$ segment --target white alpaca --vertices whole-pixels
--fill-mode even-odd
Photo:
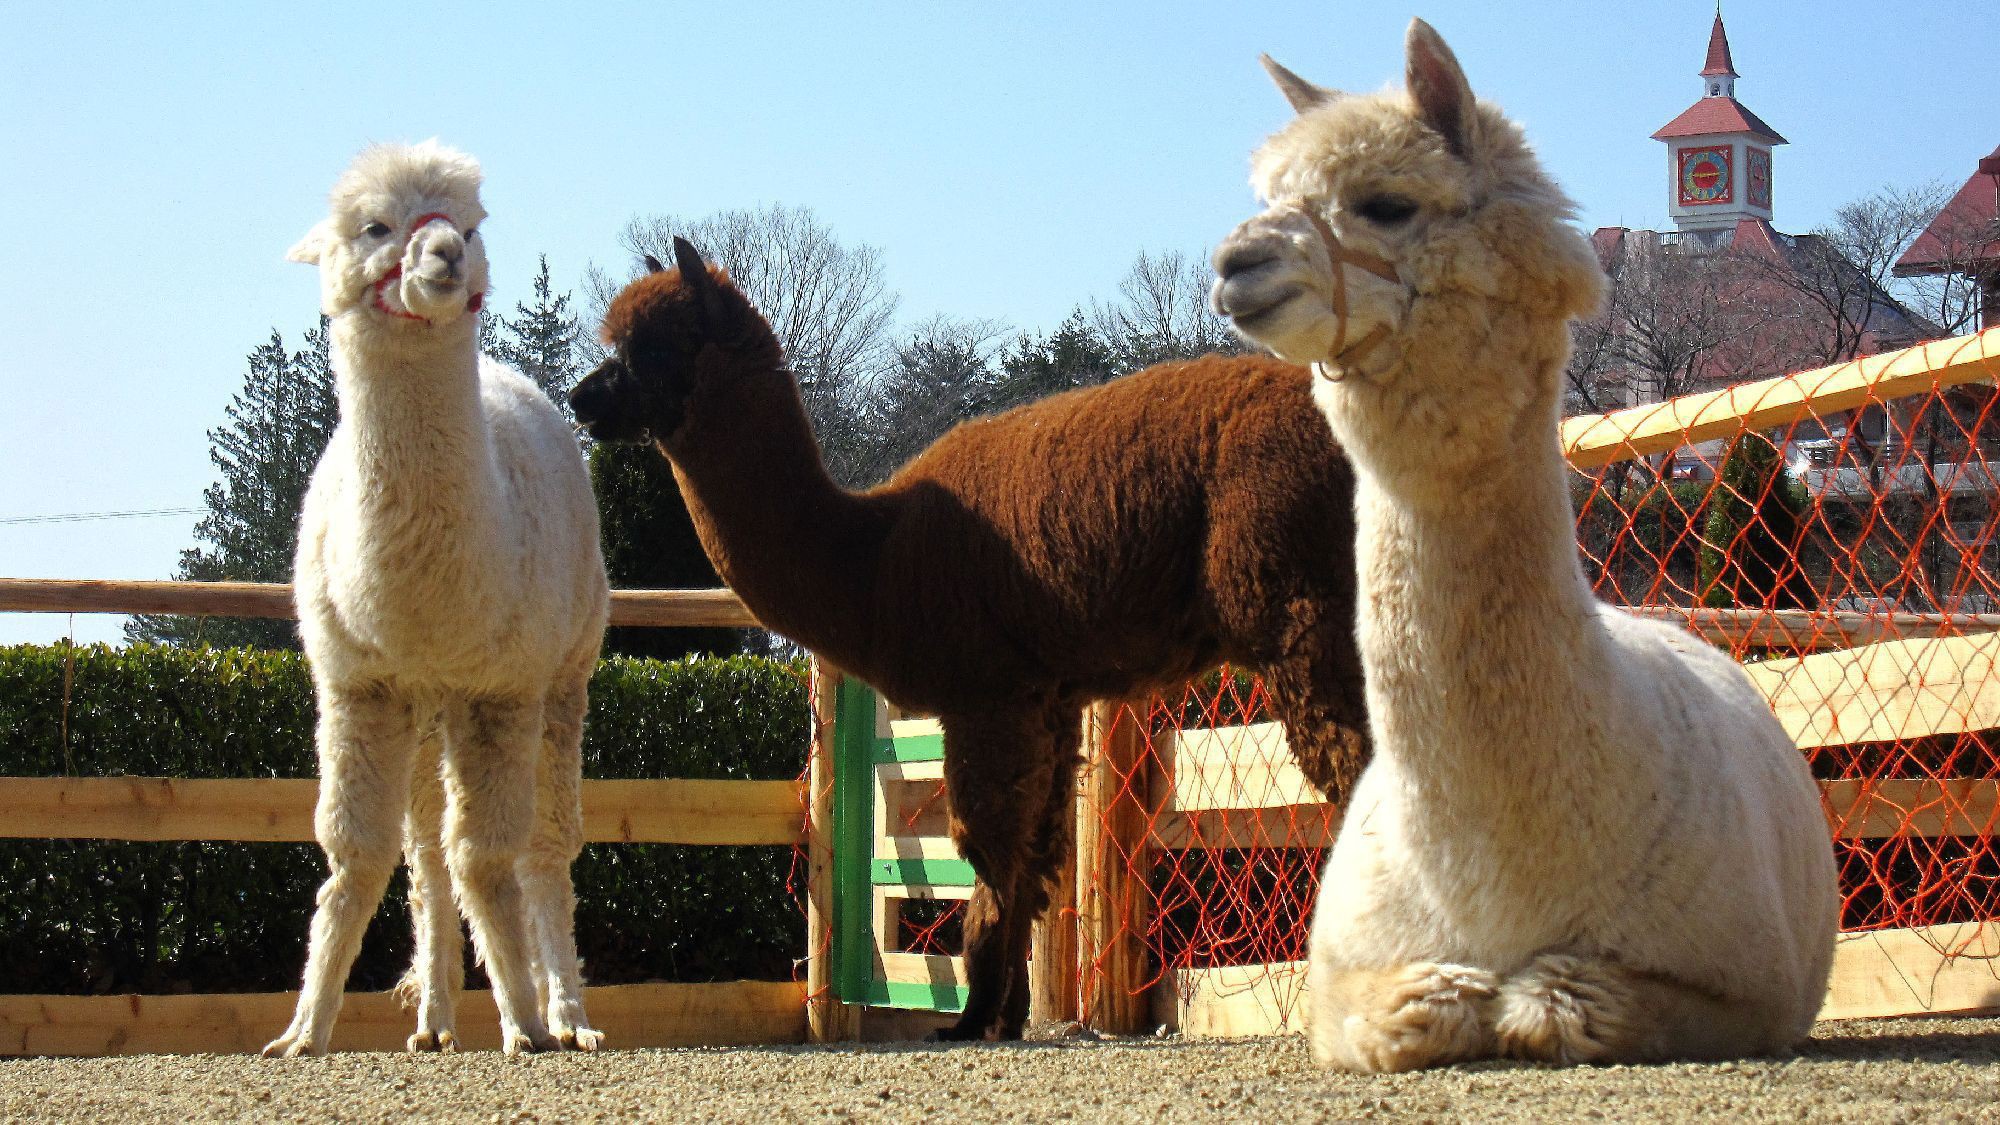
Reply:
[[[1816,787],[1800,755],[1738,667],[1693,637],[1595,602],[1579,567],[1557,430],[1568,321],[1599,302],[1603,278],[1561,192],[1543,173],[1516,126],[1475,99],[1448,47],[1420,20],[1408,34],[1407,92],[1343,97],[1268,64],[1300,115],[1255,155],[1252,181],[1270,209],[1239,227],[1217,251],[1216,303],[1246,335],[1290,359],[1320,365],[1319,403],[1356,467],[1361,640],[1376,758],[1359,783],[1328,861],[1313,926],[1309,973],[1311,1043],[1315,1060],[1356,1070],[1389,1072],[1493,1054],[1558,1062],[1722,1057],[1783,1050],[1807,1034],[1825,993],[1837,923],[1836,873]]]
[[[591,489],[574,440],[552,403],[524,377],[478,356],[476,311],[488,284],[477,165],[469,156],[429,143],[366,149],[332,189],[330,214],[290,254],[320,268],[323,311],[332,319],[332,350],[341,417],[303,503],[295,579],[301,631],[316,683],[321,790],[314,826],[331,871],[319,894],[303,988],[291,1025],[265,1055],[324,1054],[361,936],[391,877],[406,830],[418,942],[412,972],[420,1010],[410,1049],[450,1049],[463,946],[448,892],[455,889],[492,982],[507,1052],[600,1045],[584,1014],[574,940],[570,865],[581,847],[580,745],[588,687],[609,605]]]

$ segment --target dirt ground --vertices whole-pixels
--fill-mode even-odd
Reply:
[[[845,1118],[875,1121],[1295,1121],[1352,1119],[1542,1121],[1572,1119],[1911,1122],[2000,1119],[2000,1019],[1825,1023],[1798,1058],[1717,1064],[1553,1069],[1489,1063],[1402,1076],[1355,1077],[1312,1068],[1300,1037],[1227,1041],[1174,1039],[1056,1040],[1006,1046],[942,1047],[922,1045],[653,1050],[516,1058],[485,1052],[438,1056],[355,1054],[280,1062],[233,1056],[0,1060],[0,1120],[89,1120],[135,1125],[146,1122],[347,1120],[780,1122]]]

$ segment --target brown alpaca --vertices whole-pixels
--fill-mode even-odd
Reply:
[[[1261,668],[1303,773],[1337,802],[1366,763],[1363,687],[1354,634],[1352,476],[1312,401],[1307,371],[1270,358],[1211,358],[1164,365],[956,427],[877,489],[851,494],[831,481],[771,327],[738,289],[677,238],[677,270],[652,269],[613,300],[602,333],[615,354],[576,387],[571,403],[595,439],[653,440],[670,461],[711,561],[761,622],[872,684],[896,705],[941,718],[953,838],[979,878],[963,921],[969,1000],[945,1039],[1018,1038],[1026,1018],[1029,933],[1071,848],[1081,711],[1088,702],[1171,687],[1224,661]]]

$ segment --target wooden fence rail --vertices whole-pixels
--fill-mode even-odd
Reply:
[[[1561,428],[1566,459],[1577,469],[1589,469],[1624,460],[1656,454],[1745,431],[1769,429],[1945,387],[2000,378],[2000,326],[1975,335],[1946,339],[1812,370],[1608,413],[1569,418]]]
[[[0,838],[167,841],[311,842],[317,779],[186,779],[121,776],[117,777],[0,777]],[[791,846],[805,841],[805,796],[801,784],[791,781],[624,779],[584,781],[582,791],[586,842]]]
[[[0,777],[0,838],[311,842],[317,779],[186,779],[147,777]],[[68,996],[0,995],[0,1055],[254,1052],[291,1017],[296,993],[171,996]],[[795,781],[621,779],[584,781],[581,792],[587,842],[793,847],[819,837],[809,832],[807,792]],[[713,1046],[795,1042],[827,1036],[825,1020],[808,1022],[808,982],[739,981],[709,984],[640,984],[589,988],[585,996],[595,1023],[619,1047]],[[0,611],[147,613],[294,619],[289,584],[61,580],[0,578]],[[663,627],[749,627],[758,624],[732,591],[706,590],[614,590],[609,624]],[[347,995],[332,1041],[335,1050],[399,1050],[411,1019],[386,992]],[[472,1049],[497,1048],[497,1020],[489,992],[466,992],[461,1005],[461,1041]]]
[[[0,612],[74,612],[246,617],[296,619],[290,583],[142,581],[0,578]],[[715,589],[613,590],[609,624],[616,626],[682,627],[753,627],[759,624],[732,590]]]

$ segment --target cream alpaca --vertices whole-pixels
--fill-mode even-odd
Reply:
[[[319,895],[303,988],[292,1024],[266,1055],[323,1054],[362,933],[392,874],[405,829],[419,941],[412,973],[420,1007],[411,1050],[450,1048],[463,945],[448,890],[455,890],[492,981],[507,1052],[599,1045],[584,1013],[574,941],[570,865],[581,846],[580,745],[588,687],[609,605],[592,493],[575,443],[554,406],[523,376],[478,357],[475,312],[487,285],[477,164],[468,156],[431,144],[368,148],[334,186],[331,213],[290,254],[320,267],[323,311],[329,316],[341,420],[316,470],[302,511],[295,580],[301,630],[316,682],[322,786],[314,827],[332,870]]]
[[[1376,758],[1359,783],[1326,867],[1309,952],[1310,1035],[1316,1060],[1360,1071],[1394,1071],[1493,1054],[1559,1062],[1721,1057],[1782,1050],[1807,1034],[1825,992],[1838,914],[1834,866],[1816,789],[1802,758],[1737,666],[1693,637],[1595,602],[1578,567],[1557,424],[1568,320],[1599,302],[1603,278],[1562,194],[1541,170],[1517,127],[1473,97],[1449,48],[1420,20],[1409,30],[1407,92],[1344,97],[1269,66],[1300,115],[1255,155],[1253,182],[1270,209],[1245,223],[1217,250],[1216,302],[1244,333],[1288,359],[1319,364],[1318,402],[1356,466],[1360,637]],[[1329,262],[1371,255],[1391,263],[1386,276]]]

